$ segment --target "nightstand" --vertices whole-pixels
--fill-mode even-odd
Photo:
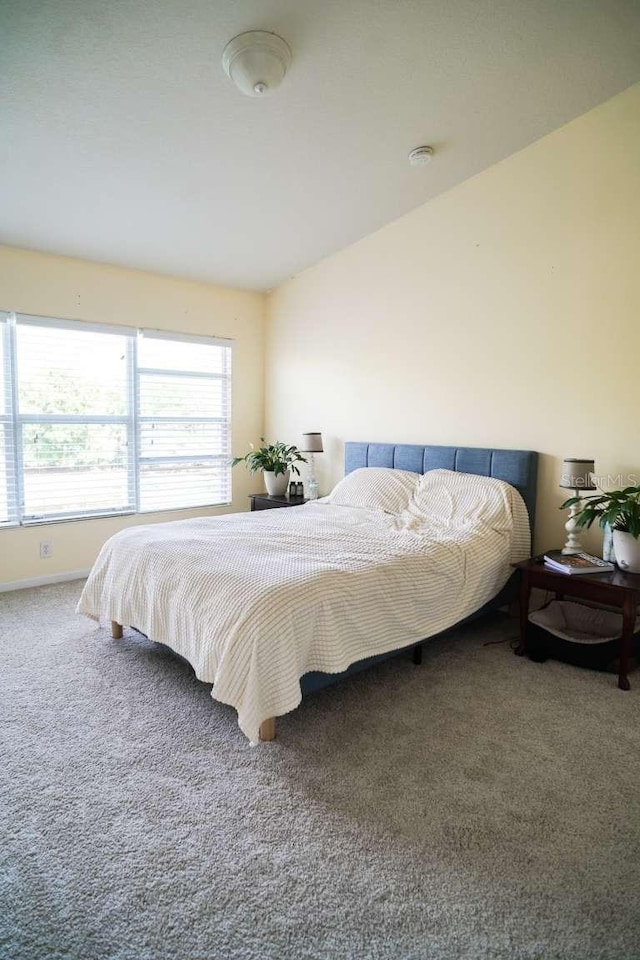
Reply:
[[[526,651],[526,642],[530,595],[531,589],[537,588],[554,593],[557,600],[567,596],[576,597],[597,604],[619,607],[622,611],[623,623],[620,647],[618,687],[623,690],[630,690],[628,674],[637,608],[640,598],[640,575],[626,573],[619,569],[601,574],[569,575],[550,569],[539,556],[514,565],[520,571],[521,579],[519,601],[520,625],[520,643],[516,652],[523,655]]]
[[[282,507],[292,507],[301,505],[309,501],[303,497],[290,498],[287,494],[278,496],[265,493],[250,495],[250,511],[274,509]]]

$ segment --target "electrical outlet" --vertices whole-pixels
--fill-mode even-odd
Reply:
[[[53,542],[49,540],[50,541],[40,541],[40,558],[43,559],[50,558],[53,554]]]

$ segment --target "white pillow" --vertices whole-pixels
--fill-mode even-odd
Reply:
[[[514,499],[521,500],[517,491],[508,483],[495,478],[440,469],[434,469],[420,477],[408,507],[408,512],[415,517],[424,517],[446,526],[479,523],[502,525],[512,515]]]
[[[493,478],[438,469],[429,471],[420,478],[407,508],[398,520],[403,530],[419,532],[427,530],[432,537],[435,530],[470,532],[491,530],[508,538],[510,562],[515,563],[530,555],[530,526],[527,508],[519,492],[507,482]]]
[[[376,509],[393,514],[399,513],[407,508],[421,474],[389,468],[365,467],[353,471],[337,484],[330,495],[322,500],[333,505]]]

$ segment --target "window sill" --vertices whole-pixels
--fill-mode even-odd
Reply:
[[[231,501],[224,501],[208,504],[161,508],[137,512],[131,510],[129,511],[49,517],[25,519],[19,522],[0,524],[0,529],[14,529],[20,527],[31,527],[63,523],[72,523],[90,520],[98,520],[125,517],[145,517],[160,514],[173,513],[197,510],[206,510],[231,506]]]

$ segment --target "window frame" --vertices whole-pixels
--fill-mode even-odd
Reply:
[[[0,422],[5,432],[5,454],[0,463],[5,473],[9,519],[0,521],[0,529],[63,522],[179,511],[229,505],[231,501],[231,456],[233,341],[226,338],[184,334],[146,328],[91,323],[86,321],[36,316],[8,311],[0,311],[0,334],[3,340],[3,370],[5,382],[5,410],[0,415]],[[111,334],[126,338],[126,374],[125,387],[127,408],[123,415],[19,413],[19,377],[17,343],[17,325],[33,326],[90,333]],[[128,454],[126,458],[128,503],[122,508],[113,508],[66,511],[44,514],[25,514],[23,427],[29,424],[74,424],[123,425],[126,431]],[[228,499],[208,503],[146,508],[141,507],[141,467],[146,465],[195,462],[220,463],[229,467]],[[143,416],[141,412],[141,377],[148,375],[224,381],[223,402],[224,415],[219,417]],[[142,426],[148,422],[191,423],[216,423],[222,426],[226,451],[220,454],[143,457],[141,450]],[[139,346],[142,338],[218,346],[228,351],[223,355],[223,372],[218,373],[142,367],[138,363]]]
[[[3,411],[0,415],[0,423],[3,427],[4,439],[4,456],[0,468],[3,468],[7,501],[7,521],[0,520],[0,528],[19,525],[19,505],[22,499],[20,480],[23,474],[17,470],[18,454],[18,441],[15,428],[15,413],[17,398],[17,379],[15,375],[15,314],[7,312],[0,325],[0,334],[2,338],[2,352],[4,395]]]

